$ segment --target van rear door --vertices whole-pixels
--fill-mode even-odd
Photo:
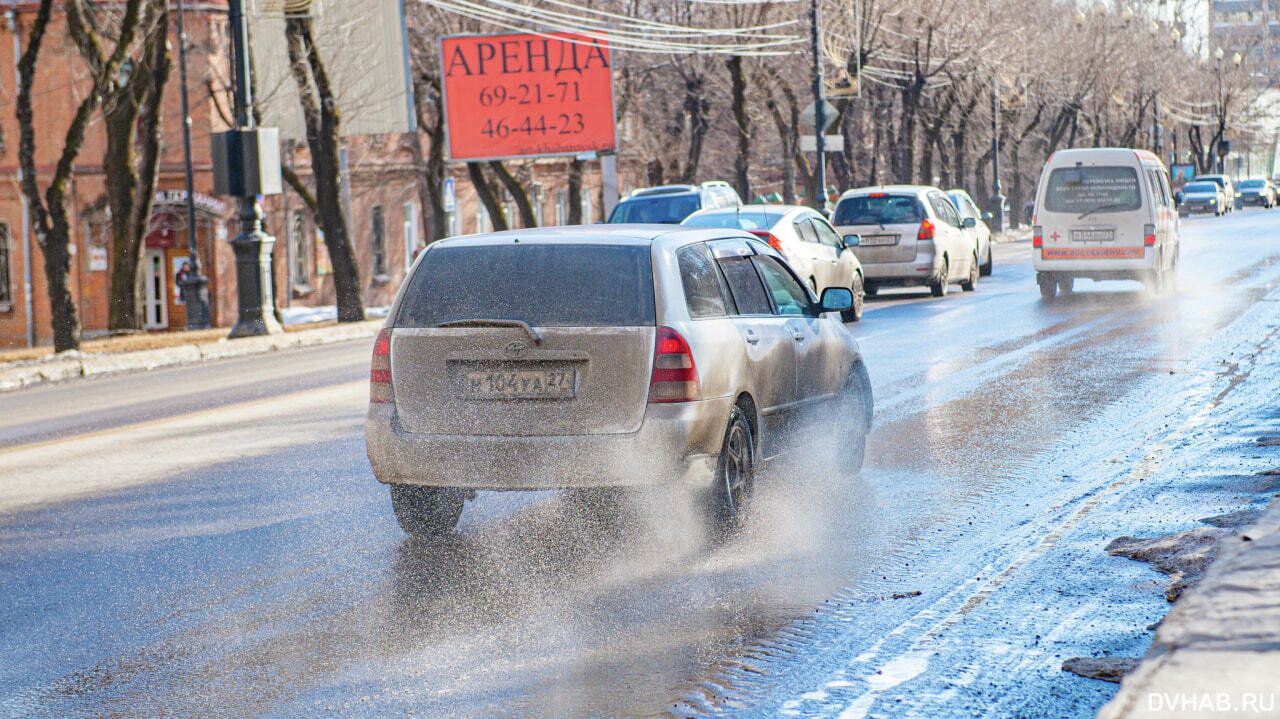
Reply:
[[[1079,164],[1055,167],[1048,172],[1037,217],[1043,232],[1043,260],[1142,259],[1145,251],[1144,240],[1146,226],[1152,222],[1149,201],[1144,199],[1144,182],[1136,163],[1132,165],[1108,164]]]

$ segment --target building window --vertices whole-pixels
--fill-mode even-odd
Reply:
[[[419,249],[419,227],[417,207],[414,203],[405,203],[403,207],[404,217],[403,227],[404,237],[404,264],[406,269],[410,267]]]
[[[289,230],[292,252],[292,270],[293,284],[295,291],[305,292],[311,290],[311,281],[310,262],[312,255],[312,249],[310,245],[310,235],[306,231],[304,217],[302,211],[293,211]]]
[[[556,225],[561,226],[567,224],[567,214],[568,206],[567,191],[563,190],[559,190],[556,194]]]
[[[593,215],[593,206],[590,193],[584,190],[581,194],[581,216],[583,224],[591,224],[594,222]]]
[[[477,199],[476,230],[477,234],[491,231],[491,223],[488,211],[482,202]]]
[[[12,281],[11,274],[10,233],[8,224],[0,222],[0,311],[10,311],[13,307]]]
[[[385,220],[383,206],[376,205],[372,208],[371,217],[371,241],[373,265],[373,274],[375,279],[386,276],[387,272],[385,236]]]
[[[530,198],[534,213],[535,222],[537,226],[544,226],[543,216],[544,217],[542,202],[542,190],[541,185],[534,184],[530,190]]]

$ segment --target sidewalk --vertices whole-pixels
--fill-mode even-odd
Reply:
[[[230,339],[224,337],[229,328],[221,329],[222,339],[210,340],[209,333],[197,333],[190,342],[154,349],[92,353],[75,351],[53,354],[40,358],[0,363],[0,392],[42,383],[117,372],[143,370],[209,360],[263,353],[284,349],[332,343],[374,337],[384,322],[381,318],[300,330],[286,317],[291,331],[270,335]],[[325,319],[323,311],[316,318],[308,317],[312,321]]]
[[[1153,644],[1137,668],[1124,678],[1118,694],[1098,714],[1099,719],[1202,719],[1208,717],[1280,717],[1280,498],[1276,498],[1253,525],[1221,541],[1216,559],[1200,582],[1179,599],[1157,629]]]

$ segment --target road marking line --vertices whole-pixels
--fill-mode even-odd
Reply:
[[[232,404],[225,405],[124,425],[27,443],[16,444],[0,448],[0,455],[46,447],[71,440],[91,439],[194,418],[207,417],[212,414],[229,410],[237,411],[278,402],[285,402],[321,391],[353,388],[359,385],[367,385],[366,379],[334,385],[331,385]]]

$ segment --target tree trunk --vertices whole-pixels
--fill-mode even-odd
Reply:
[[[707,98],[705,85],[700,78],[694,77],[686,81],[684,108],[685,116],[690,124],[689,143],[680,182],[692,184],[696,182],[705,137],[710,128],[709,116],[710,102]]]
[[[582,202],[583,176],[583,164],[582,160],[575,158],[569,162],[568,169],[567,189],[568,215],[567,220],[569,225],[578,225],[583,223]]]
[[[527,228],[538,227],[537,219],[527,191],[524,186],[510,171],[502,161],[490,161],[489,166],[515,202],[522,226]]]
[[[166,2],[160,4],[160,12],[147,38],[143,56],[125,86],[108,98],[112,105],[104,110],[104,127],[106,131],[106,148],[103,161],[106,192],[111,214],[111,229],[113,258],[108,319],[108,328],[111,332],[141,330],[143,323],[139,310],[143,302],[143,281],[142,245],[148,231],[162,139],[160,129],[164,89],[170,73],[171,63],[167,49],[168,9]],[[142,148],[140,157],[134,155],[136,146]]]
[[[509,229],[505,211],[495,189],[485,176],[481,164],[477,162],[467,162],[467,167],[470,179],[480,201],[487,210],[493,231],[501,231]]]
[[[420,132],[425,134],[428,142],[427,153],[423,153],[420,138],[416,135],[407,141],[420,176],[418,184],[419,197],[425,216],[424,230],[427,245],[448,235],[448,215],[444,205],[444,182],[447,172],[444,154],[445,146],[445,128],[443,115],[439,112],[429,112],[429,103],[440,108],[440,81],[422,72],[419,82],[415,83],[415,106]]]
[[[285,36],[293,75],[298,89],[306,130],[320,223],[332,265],[339,322],[361,321],[365,318],[358,268],[351,242],[341,196],[340,117],[324,64],[314,44],[311,17],[295,16],[285,19]]]
[[[93,82],[78,106],[66,132],[61,153],[43,197],[40,192],[36,167],[36,134],[32,100],[32,90],[39,55],[52,12],[53,0],[41,0],[28,37],[27,47],[18,63],[19,79],[15,113],[20,127],[19,160],[23,175],[22,190],[31,213],[32,227],[44,258],[55,351],[78,349],[81,338],[81,325],[71,288],[70,220],[67,194],[75,161],[83,146],[86,130],[109,83],[114,80],[138,29],[141,0],[128,0],[121,18],[116,46],[99,64],[89,61]],[[64,4],[68,24],[79,24],[80,29],[93,33],[93,42],[100,43],[92,26],[82,25],[80,0],[67,0]],[[42,137],[48,137],[47,128],[42,127]]]
[[[734,179],[735,188],[743,200],[749,202],[751,198],[749,171],[751,129],[745,94],[745,80],[741,56],[733,55],[727,61],[731,84],[731,101],[737,136]]]

